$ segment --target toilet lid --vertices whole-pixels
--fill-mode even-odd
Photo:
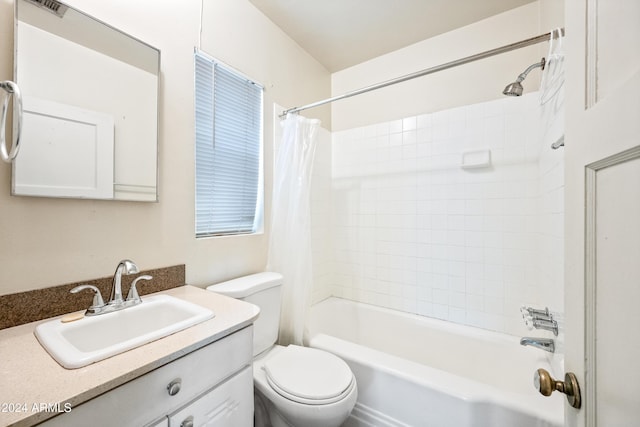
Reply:
[[[342,399],[343,395],[353,387],[353,374],[345,362],[331,353],[315,349],[292,345],[291,345],[269,358],[265,363],[264,368],[268,382],[272,388],[282,396],[294,401],[307,404],[328,404]]]

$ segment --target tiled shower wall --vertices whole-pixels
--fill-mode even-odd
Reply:
[[[332,197],[331,188],[331,160],[332,137],[330,132],[324,128],[319,129],[312,176],[310,208],[311,212],[311,227],[312,249],[313,253],[312,264],[313,273],[312,302],[318,302],[330,296],[331,292],[333,258],[331,212],[331,201]]]
[[[325,151],[319,151],[314,172],[313,209],[315,269],[314,300],[331,295],[517,335],[524,333],[518,307],[526,303],[562,310],[563,232],[563,149],[553,151],[541,142],[537,93],[517,98],[509,98],[333,133],[331,148],[331,178],[329,182]],[[491,167],[461,169],[462,153],[470,150],[491,150]]]

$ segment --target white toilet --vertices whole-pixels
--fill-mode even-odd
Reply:
[[[346,363],[335,355],[322,350],[292,345],[285,347],[276,344],[278,333],[280,313],[280,288],[282,284],[282,275],[271,272],[264,272],[209,286],[208,290],[255,304],[260,308],[260,315],[254,324],[253,353],[253,372],[256,395],[256,425],[262,425],[258,409],[261,403],[265,406],[273,427],[338,427],[347,419],[356,402],[357,396],[357,389],[355,377]]]

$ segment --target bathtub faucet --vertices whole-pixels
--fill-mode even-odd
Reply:
[[[555,344],[553,339],[528,337],[524,337],[520,340],[520,344],[524,346],[532,346],[543,350],[549,352],[553,353],[555,350]]]

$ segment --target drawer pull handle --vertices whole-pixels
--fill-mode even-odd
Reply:
[[[180,427],[193,427],[194,425],[194,417],[192,416],[190,416],[181,422]]]
[[[181,387],[181,378],[176,378],[167,385],[167,388],[169,395],[174,396],[180,391]]]

